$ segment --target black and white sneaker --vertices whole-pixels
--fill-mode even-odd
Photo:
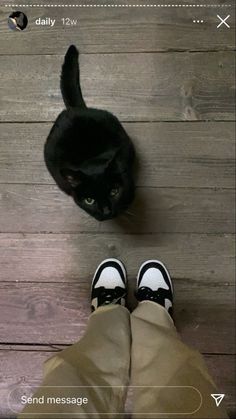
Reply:
[[[110,304],[119,304],[125,306],[127,290],[127,284],[126,271],[124,266],[119,260],[115,259],[106,259],[99,265],[95,273],[92,281],[91,290],[91,307],[92,311],[96,310],[98,307]]]
[[[164,264],[157,260],[148,260],[142,264],[139,270],[137,278],[137,284],[136,297],[139,302],[147,300],[155,302],[163,306],[168,312],[172,317],[173,293],[173,288],[171,280],[169,273]]]

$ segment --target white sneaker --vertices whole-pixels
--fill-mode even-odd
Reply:
[[[137,278],[137,288],[135,294],[138,301],[143,301],[147,300],[155,302],[163,306],[168,312],[172,316],[173,312],[172,308],[173,302],[173,288],[171,279],[169,273],[167,269],[163,263],[157,260],[148,260],[142,264],[139,270]]]
[[[124,265],[119,260],[115,259],[106,259],[99,265],[95,273],[92,281],[91,290],[91,307],[92,311],[96,310],[98,307],[110,304],[119,304],[125,306],[126,301],[127,287],[127,282],[126,271]]]

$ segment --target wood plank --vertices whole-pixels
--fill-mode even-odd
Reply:
[[[188,233],[229,233],[234,232],[234,191],[230,189],[161,188],[138,188],[136,192],[136,198],[129,210],[131,214],[123,214],[116,219],[102,222],[98,222],[75,205],[72,199],[59,190],[57,186],[47,185],[9,185],[0,185],[1,201],[0,224],[0,232],[48,232],[52,233],[67,232],[115,232],[138,233],[171,233],[175,232]]]
[[[234,266],[234,235],[164,234],[146,234],[140,235],[118,234],[32,234],[0,234],[0,281],[25,282],[54,282],[58,283],[77,282],[81,277],[86,284],[91,280],[91,276],[100,262],[107,257],[114,257],[123,261],[131,278],[136,278],[138,268],[144,260],[157,258],[163,261],[169,269],[172,276],[179,280],[187,278],[190,283],[197,281],[212,284],[233,284],[235,279]],[[93,255],[92,261],[88,262],[88,255]]]
[[[0,350],[0,363],[2,374],[2,384],[0,388],[0,393],[1,407],[0,413],[1,417],[8,417],[12,414],[9,408],[8,400],[9,392],[15,388],[21,386],[28,386],[32,388],[38,387],[41,383],[42,379],[42,370],[43,364],[50,356],[54,355],[54,352],[46,352],[34,351],[30,346],[28,351],[14,351]],[[215,381],[220,392],[225,393],[225,404],[232,418],[236,408],[235,399],[235,387],[232,372],[234,368],[234,356],[230,355],[207,355],[205,358],[210,373]],[[14,405],[14,406],[18,412],[19,405]]]
[[[81,71],[82,87],[88,106],[103,108],[115,113],[122,121],[195,120],[234,120],[234,52],[184,53],[106,54],[81,55]],[[63,105],[59,89],[59,77],[63,56],[23,56],[8,55],[2,60],[0,72],[2,83],[0,109],[0,121],[52,121],[62,109]]]
[[[78,283],[0,283],[0,296],[1,310],[0,329],[1,343],[9,343],[14,344],[18,343],[65,344],[74,343],[84,332],[90,312],[89,300],[91,280],[86,282],[82,278],[78,278]],[[226,283],[216,283],[205,280],[194,281],[187,279],[174,279],[175,297],[175,316],[177,327],[186,342],[203,352],[212,353],[235,353],[235,341],[233,333],[235,329],[234,308],[234,284]],[[136,281],[130,280],[129,306],[132,310],[134,306],[133,289]]]
[[[232,30],[217,30],[218,19],[216,15],[222,11],[222,7],[216,8],[193,9],[189,8],[124,8],[82,8],[78,9],[64,8],[20,8],[27,14],[29,21],[29,28],[19,36],[7,28],[6,19],[12,8],[0,7],[0,35],[1,39],[0,54],[23,54],[63,54],[71,42],[77,43],[82,53],[127,52],[172,51],[220,50],[224,49],[233,50],[235,46],[234,33],[234,7],[226,10],[232,17],[228,20]],[[35,25],[35,20],[46,16],[57,20],[54,27],[44,27]],[[79,20],[77,26],[68,26],[64,29],[60,19],[66,17]],[[200,27],[192,22],[193,18],[198,19],[204,18],[204,23]],[[90,4],[97,4],[97,0],[90,0]],[[102,1],[104,5],[112,2]],[[114,5],[122,2],[112,1]],[[49,3],[40,1],[40,5]],[[193,0],[187,3],[194,4]]]
[[[135,143],[139,168],[137,176],[137,186],[182,187],[215,187],[234,188],[235,150],[235,124],[231,122],[210,122],[164,123],[127,123],[123,125]],[[0,152],[0,183],[11,183],[54,184],[53,180],[47,171],[43,159],[43,146],[52,124],[28,123],[6,123],[1,125]]]

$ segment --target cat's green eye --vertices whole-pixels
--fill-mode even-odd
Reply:
[[[84,201],[87,205],[93,205],[95,202],[96,201],[92,198],[85,198]]]
[[[110,195],[112,197],[113,197],[119,194],[119,188],[117,187],[112,189],[111,188]]]

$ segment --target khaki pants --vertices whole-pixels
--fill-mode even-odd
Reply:
[[[228,418],[227,414],[222,405],[217,407],[210,393],[217,393],[216,387],[208,373],[201,355],[181,342],[171,318],[163,307],[155,303],[144,301],[130,314],[127,309],[119,305],[110,305],[99,308],[90,317],[85,335],[80,341],[51,358],[45,363],[44,380],[42,385],[33,396],[38,398],[44,396],[45,404],[28,404],[18,418],[22,419],[51,418],[106,418],[123,417],[124,407],[128,384],[132,394],[132,418],[197,418],[201,419]],[[73,397],[82,397],[88,400],[87,404],[79,405],[70,403]],[[59,397],[59,404],[48,403],[48,396]],[[62,397],[69,397],[70,401],[66,404],[61,403]]]

